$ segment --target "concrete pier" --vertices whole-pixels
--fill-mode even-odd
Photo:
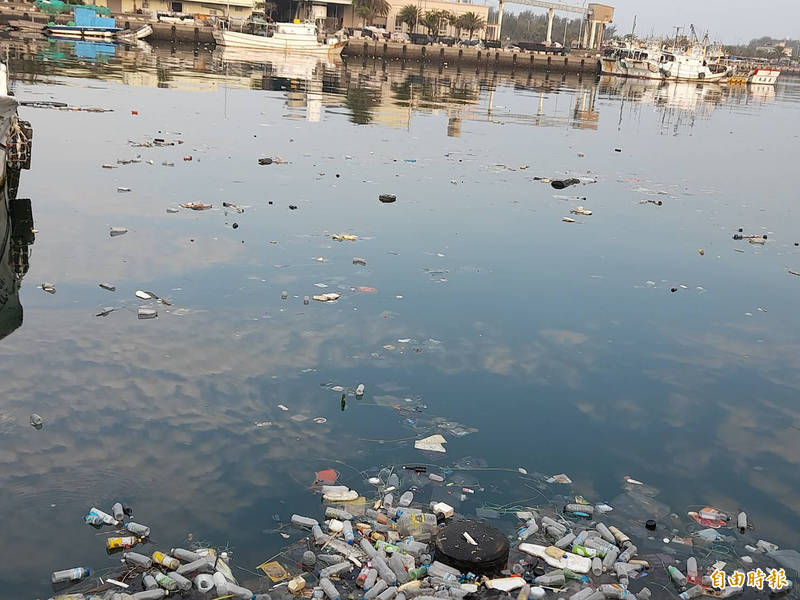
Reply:
[[[419,62],[453,67],[513,70],[528,70],[573,73],[596,74],[600,72],[600,61],[594,53],[576,52],[564,56],[533,52],[498,49],[482,49],[436,46],[429,46],[360,40],[350,40],[343,50],[342,55],[347,58],[379,59],[387,61],[400,61]]]

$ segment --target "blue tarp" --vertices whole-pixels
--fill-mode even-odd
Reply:
[[[112,28],[116,27],[114,18],[102,17],[98,16],[93,8],[80,7],[76,6],[73,11],[75,25],[79,27],[97,27]]]

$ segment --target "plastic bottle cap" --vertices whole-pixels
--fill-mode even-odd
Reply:
[[[84,569],[85,573],[85,576],[90,576],[91,574],[91,570],[90,568],[86,568]]]
[[[652,519],[650,519],[646,521],[645,525],[646,529],[650,530],[652,531],[656,529],[656,521]]]

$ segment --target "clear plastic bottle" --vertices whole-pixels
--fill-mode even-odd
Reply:
[[[740,534],[744,534],[748,526],[747,515],[744,511],[740,511],[737,516],[737,526],[740,532]]]
[[[323,533],[322,528],[318,525],[314,525],[311,530],[316,544],[321,545],[325,544],[329,540],[329,536]]]
[[[359,542],[359,544],[362,549],[370,558],[376,555],[377,553],[376,549],[372,547],[368,540],[362,537]]]
[[[181,548],[173,548],[170,550],[170,554],[181,561],[186,563],[190,563],[204,558],[206,558],[195,552]]]
[[[556,541],[554,545],[559,548],[564,549],[568,547],[575,539],[575,535],[572,533],[568,533]]]
[[[427,541],[437,532],[437,520],[435,515],[431,514],[411,514],[403,514],[399,519],[397,523],[397,530],[401,536],[411,536],[418,541]]]
[[[131,521],[125,524],[125,528],[131,533],[137,536],[142,537],[149,537],[151,531],[149,527],[136,523]]]
[[[387,485],[390,487],[398,488],[400,484],[399,476],[395,473],[393,473],[389,476]]]
[[[377,600],[392,600],[397,594],[397,587],[391,586],[382,592],[377,596]]]
[[[152,571],[151,574],[155,579],[159,586],[163,588],[168,591],[178,591],[178,583],[174,580],[165,574],[159,571]]]
[[[592,505],[574,504],[566,504],[563,511],[575,514],[581,514],[592,515],[594,512],[594,508]]]
[[[206,557],[202,557],[199,559],[182,565],[175,571],[180,574],[185,575],[200,572],[207,572],[213,570],[213,565]]]
[[[344,521],[348,520],[352,520],[354,518],[352,514],[346,511],[332,506],[328,506],[325,510],[325,518],[331,518],[336,519]]]
[[[591,565],[592,574],[596,576],[600,576],[602,574],[603,570],[602,560],[598,557],[594,557],[592,560],[592,567]]]
[[[377,570],[378,574],[382,580],[389,585],[395,585],[397,581],[394,572],[389,567],[381,555],[376,553],[372,558],[373,567]]]
[[[590,587],[586,587],[577,592],[568,598],[571,600],[585,600],[596,592]]]
[[[619,554],[618,560],[622,562],[627,562],[636,555],[638,551],[637,547],[632,544],[628,544],[626,548]]]
[[[343,522],[343,535],[346,542],[350,545],[354,545],[355,538],[353,530],[351,521],[348,520]]]
[[[405,564],[398,552],[390,556],[386,562],[395,575],[398,584],[402,584],[408,582],[408,574],[405,568]]]
[[[119,501],[112,506],[112,513],[114,517],[117,521],[121,521],[124,519],[125,515],[122,504]]]
[[[158,589],[158,584],[154,577],[150,573],[146,572],[142,574],[142,584],[145,589],[146,590]]]
[[[316,520],[308,517],[300,516],[302,515],[293,514],[291,518],[291,524],[300,527],[304,527],[311,528],[314,526],[320,524]]]
[[[611,570],[619,555],[619,550],[615,547],[608,551],[602,562],[603,568],[607,571]]]
[[[687,579],[692,581],[696,581],[698,577],[698,567],[696,558],[692,556],[688,558],[686,562],[687,572]]]
[[[425,578],[428,574],[428,568],[423,565],[414,569],[410,569],[407,573],[409,580],[416,580]]]
[[[152,567],[152,562],[151,558],[141,554],[134,552],[127,552],[122,555],[123,560],[129,565],[143,567],[148,569]]]
[[[418,557],[428,549],[428,545],[422,542],[418,542],[412,538],[401,540],[395,544],[399,551]]]
[[[605,524],[598,522],[595,527],[596,529],[604,540],[610,543],[615,543],[615,539],[613,535]]]
[[[365,592],[364,597],[363,595],[364,600],[372,600],[373,598],[377,598],[380,594],[389,588],[388,583],[381,578],[375,585]]]
[[[368,590],[372,588],[376,584],[378,577],[377,569],[371,568],[367,574],[363,587],[364,590]]]
[[[398,507],[409,507],[413,501],[414,495],[412,491],[405,491],[400,497],[398,501]]]
[[[704,594],[704,588],[700,585],[696,585],[678,595],[681,600],[690,600]]]
[[[140,591],[132,594],[132,598],[135,600],[160,600],[167,596],[167,591],[162,589],[152,589],[150,590]]]
[[[685,575],[679,571],[675,566],[669,566],[667,570],[671,578],[676,585],[681,588],[685,587],[687,583],[687,579]]]
[[[92,507],[89,512],[87,516],[91,515],[95,515],[101,518],[103,523],[108,525],[117,526],[118,522],[114,517],[95,507]]]
[[[88,576],[92,573],[90,569],[82,567],[77,567],[75,568],[53,572],[51,576],[51,582],[54,584],[70,581],[78,581],[83,578]]]
[[[384,495],[384,496],[382,504],[387,510],[391,509],[393,506],[393,498],[394,498],[392,493],[388,493]]]
[[[349,571],[351,568],[351,563],[347,561],[343,561],[325,568],[320,571],[320,578],[330,578],[331,576],[338,575],[345,572]]]
[[[565,585],[566,579],[563,572],[559,571],[554,571],[540,576],[535,577],[534,581],[537,585],[558,586]]]
[[[616,546],[606,541],[599,536],[597,537],[592,537],[585,540],[584,545],[585,547],[595,549],[600,557],[604,557],[611,548]]]
[[[192,585],[192,582],[181,574],[174,571],[170,571],[167,575],[177,583],[179,589],[183,591],[187,591],[191,589]]]
[[[254,595],[250,589],[246,588],[233,584],[229,582],[227,588],[227,594],[232,594],[236,598],[240,600],[251,600]]]

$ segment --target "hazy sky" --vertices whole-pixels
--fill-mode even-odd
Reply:
[[[740,43],[765,35],[776,37],[791,37],[795,39],[800,38],[800,0],[764,0],[757,2],[741,0],[600,0],[615,7],[615,21],[618,31],[629,33],[634,15],[638,15],[636,33],[640,35],[646,35],[653,31],[657,34],[672,31],[672,26],[688,26],[692,22],[700,35],[708,29],[711,38],[728,43]]]
[[[634,15],[638,15],[636,33],[641,36],[674,32],[673,26],[684,26],[688,29],[692,22],[700,36],[707,30],[711,39],[731,44],[746,42],[753,38],[767,35],[778,38],[790,37],[795,39],[800,38],[800,0],[763,0],[754,2],[746,0],[597,0],[615,7],[615,22],[618,32],[630,32]],[[517,4],[506,4],[515,12],[527,8]],[[570,4],[580,5],[584,0],[563,0]],[[532,8],[535,12],[544,12],[544,9]],[[558,14],[565,17],[567,12]]]

